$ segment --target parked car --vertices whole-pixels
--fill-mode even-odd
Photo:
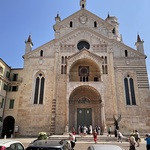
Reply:
[[[116,145],[112,145],[102,144],[97,144],[89,146],[87,150],[125,150],[120,147]]]
[[[0,150],[25,150],[25,148],[23,144],[19,141],[8,139],[0,139]]]
[[[27,150],[38,150],[36,149],[41,150],[68,150],[72,149],[70,147],[70,143],[69,145],[68,141],[64,140],[36,140],[31,143],[29,145],[26,149]]]

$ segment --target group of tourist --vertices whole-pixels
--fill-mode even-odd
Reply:
[[[78,131],[79,135],[84,135],[88,134],[93,135],[94,142],[97,143],[97,135],[99,134],[100,136],[100,128],[99,127],[95,127],[94,131],[93,129],[92,131],[92,126],[89,126],[89,128],[85,127],[87,126],[81,127],[83,126],[80,127],[79,125]],[[74,150],[75,144],[77,140],[75,136],[76,134],[75,128],[72,128],[72,132],[70,133],[69,134],[69,138],[72,150]]]
[[[84,127],[80,126],[79,126],[78,130],[78,134],[82,136],[83,135],[84,135],[88,134],[93,135],[93,139],[95,143],[97,143],[97,139],[101,132],[100,127],[95,127],[93,131],[92,126],[88,126],[90,127],[88,129],[85,125]],[[128,139],[129,141],[129,148],[130,146],[129,150],[135,150],[137,149],[135,148],[140,146],[141,138],[139,132],[137,130],[133,130],[130,134]],[[74,128],[72,128],[72,132],[69,135],[70,140],[71,144],[71,148],[74,149],[76,140],[75,133],[76,135],[76,132]],[[122,142],[123,135],[119,130],[115,130],[114,135],[115,133],[115,137],[116,137],[118,142]],[[145,140],[146,142],[146,146],[147,150],[150,150],[150,134],[146,134]],[[111,136],[112,130],[111,132],[111,127],[110,125],[107,129],[107,136]]]
[[[91,135],[93,134],[93,128],[92,125],[91,125],[87,127],[86,125],[82,126],[79,125],[78,129],[78,133],[79,135],[84,136],[88,134]],[[97,134],[100,135],[101,134],[101,130],[100,126],[96,126],[94,129],[95,131],[96,129]]]
[[[140,145],[141,140],[139,132],[137,130],[133,130],[129,137],[130,149],[128,150],[136,150],[136,146],[139,147]],[[144,139],[146,142],[146,149],[149,150],[150,150],[150,134],[146,134],[145,138]]]

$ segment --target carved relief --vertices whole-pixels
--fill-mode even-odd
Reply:
[[[80,23],[85,24],[86,23],[88,19],[87,20],[87,16],[83,15],[79,17],[79,19]]]

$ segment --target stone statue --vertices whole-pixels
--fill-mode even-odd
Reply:
[[[113,114],[115,128],[117,130],[119,130],[119,123],[121,120],[121,113],[118,118],[117,120]]]
[[[66,125],[65,130],[66,133],[68,133],[68,125]]]

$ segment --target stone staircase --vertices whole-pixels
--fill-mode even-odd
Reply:
[[[97,143],[98,142],[116,142],[117,140],[117,139],[113,134],[111,137],[106,135],[98,135]],[[82,142],[80,141],[85,142],[93,142],[93,136],[92,135],[88,135],[84,136],[76,135],[77,141],[78,142]],[[55,135],[49,136],[49,139],[56,140],[56,139],[63,140],[61,139],[69,140],[69,133],[68,135],[66,134],[64,135]],[[128,137],[124,136],[122,139],[122,142],[127,142],[128,141]]]

